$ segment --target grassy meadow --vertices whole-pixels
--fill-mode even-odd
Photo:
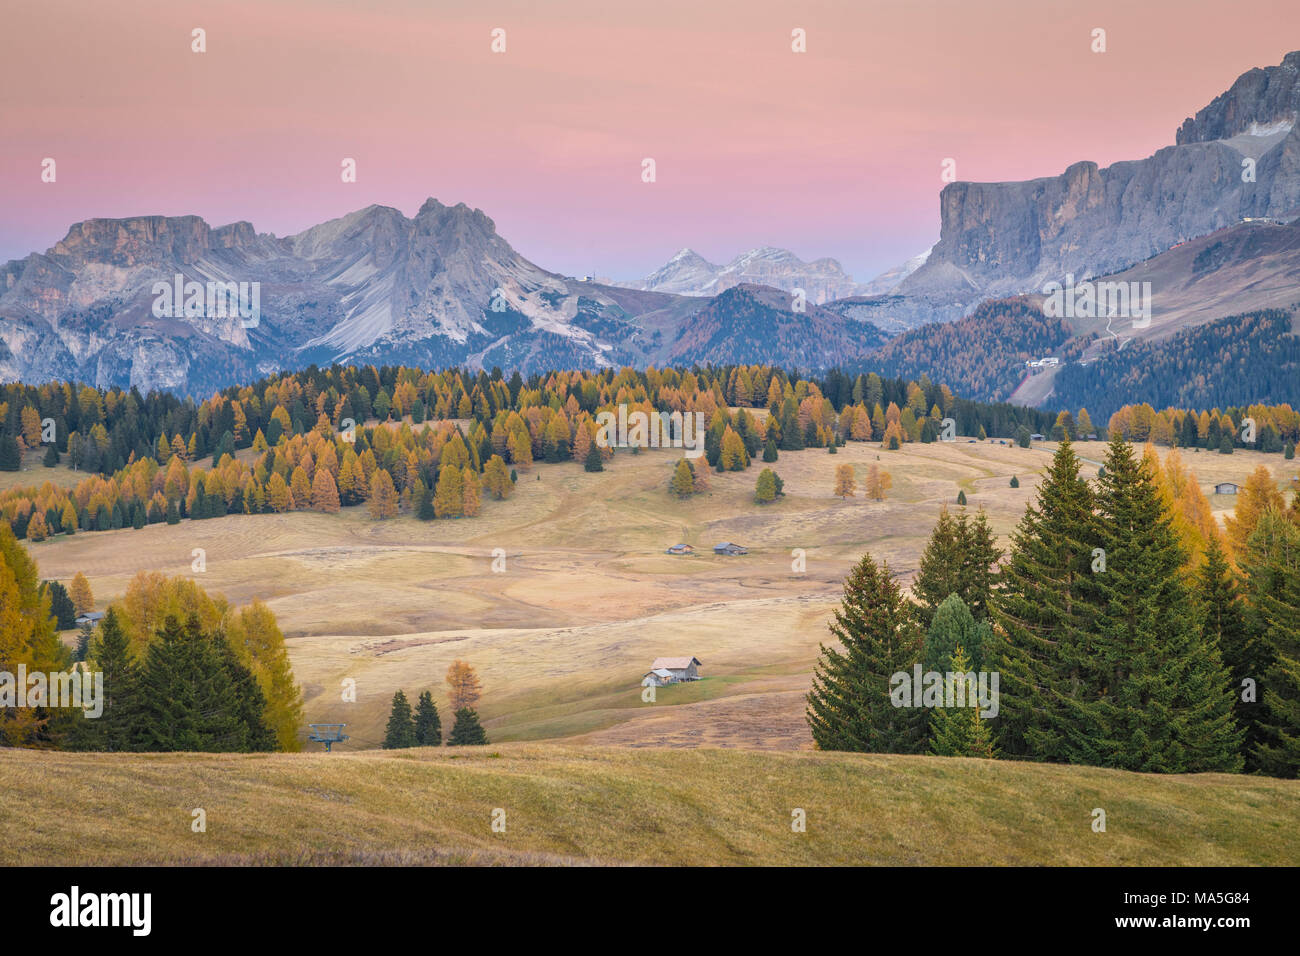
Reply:
[[[70,862],[81,864],[482,864],[915,865],[1287,865],[1300,856],[1300,785],[1293,781],[1214,774],[1187,776],[1143,775],[1103,769],[947,758],[697,749],[638,749],[531,743],[357,753],[256,755],[5,753],[0,761],[0,865]],[[1106,811],[1106,832],[1093,832],[1093,810]],[[193,810],[205,810],[206,832],[193,832]],[[805,833],[791,827],[796,808],[805,812]],[[491,829],[495,810],[504,810],[505,832]]]
[[[751,500],[760,462],[744,473],[711,474],[709,491],[679,503],[665,491],[677,455],[666,450],[619,454],[602,474],[568,463],[520,472],[516,493],[472,519],[371,521],[363,511],[246,516],[63,537],[29,545],[45,577],[66,580],[83,570],[103,608],[141,569],[190,576],[236,603],[265,600],[281,621],[310,722],[345,721],[351,738],[327,755],[312,742],[298,755],[0,753],[0,863],[812,864],[1280,865],[1300,858],[1300,783],[1229,775],[1159,776],[1091,768],[961,759],[816,753],[802,714],[811,671],[847,571],[868,549],[909,580],[940,508],[964,489],[971,509],[984,507],[1002,541],[1018,520],[1055,448],[961,442],[883,451],[875,443],[783,454],[774,467],[785,481],[785,497],[763,508]],[[472,662],[483,678],[482,716],[491,746],[379,751],[393,691],[432,690],[447,724],[445,670],[456,657]],[[1207,495],[1215,482],[1243,480],[1262,461],[1288,482],[1296,469],[1277,455],[1187,453]],[[700,682],[660,688],[654,703],[643,703],[639,681],[655,657],[688,654],[703,661]],[[889,470],[894,485],[884,502],[832,497],[835,467],[852,463],[860,485],[871,463]],[[1105,446],[1082,442],[1076,448],[1094,475]],[[715,557],[711,546],[729,540],[751,548],[744,557]],[[668,557],[663,549],[681,540],[696,546],[696,557]],[[190,829],[195,807],[207,813],[206,833]],[[1106,833],[1092,831],[1094,808],[1107,811]],[[506,833],[492,832],[491,813],[506,810]],[[344,679],[356,680],[356,703],[341,699]],[[795,808],[806,811],[806,833],[790,827]],[[198,548],[205,552],[206,572],[190,570]],[[506,555],[505,572],[491,571],[496,548]],[[794,548],[805,551],[805,571],[792,567]],[[1233,498],[1216,495],[1215,511],[1231,510]]]
[[[802,699],[844,577],[865,550],[909,578],[941,506],[965,490],[971,510],[983,506],[1002,541],[1019,518],[1056,446],[1045,442],[1030,449],[962,440],[884,451],[876,443],[851,443],[832,457],[824,449],[784,453],[774,467],[785,481],[785,498],[761,508],[751,500],[760,461],[745,473],[709,474],[710,490],[680,503],[665,491],[678,451],[619,452],[604,472],[591,474],[572,462],[522,471],[512,499],[486,502],[478,518],[421,522],[409,516],[378,523],[357,507],[332,516],[309,512],[247,516],[66,536],[28,545],[44,576],[68,581],[78,570],[88,575],[101,609],[142,569],[193,577],[238,604],[258,597],[270,604],[285,632],[296,676],[304,688],[307,720],[347,722],[346,750],[378,747],[394,690],[429,691],[444,705],[446,667],[457,657],[473,663],[484,681],[481,714],[493,742],[564,738],[588,744],[731,747],[794,750],[811,748]],[[1183,452],[1208,495],[1217,481],[1243,481],[1261,461],[1287,481],[1297,470],[1280,456],[1241,451],[1227,455]],[[654,704],[642,702],[639,682],[655,657],[689,655],[703,661],[699,684],[660,688]],[[884,502],[832,497],[835,467],[853,463],[860,487],[868,465],[889,470],[894,484]],[[1092,475],[1104,455],[1104,443],[1075,444]],[[747,557],[717,557],[710,549],[723,540],[748,546]],[[681,540],[698,548],[696,556],[668,556],[663,549]],[[356,680],[357,702],[342,701],[343,679]],[[1210,496],[1216,512],[1231,511],[1232,496]],[[191,571],[194,548],[205,551],[206,572]],[[793,570],[793,549],[805,550],[806,571]],[[505,553],[505,572],[491,571],[496,548]]]

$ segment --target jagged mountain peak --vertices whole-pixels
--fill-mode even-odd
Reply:
[[[445,205],[434,197],[428,197],[421,206],[415,217],[416,221],[431,219],[440,223],[453,222],[480,229],[487,233],[496,235],[495,222],[480,209],[469,206],[463,202],[459,202],[452,206]]]
[[[708,263],[706,259],[689,247],[683,247],[669,260],[669,264],[685,262],[703,262]]]
[[[317,258],[335,253],[340,244],[355,241],[370,242],[380,233],[405,233],[409,227],[409,222],[400,211],[392,207],[380,205],[371,205],[334,219],[318,224],[287,238],[295,254],[309,258]]]
[[[933,249],[933,246],[901,263],[884,271],[865,284],[862,288],[861,294],[869,296],[886,294],[897,286],[927,261]]]
[[[836,259],[826,258],[805,262],[789,250],[771,246],[759,246],[738,255],[724,265],[713,264],[688,248],[683,248],[666,264],[644,279],[617,283],[621,287],[693,296],[715,295],[739,284],[748,283],[770,286],[788,292],[802,288],[811,302],[820,303],[854,294],[858,287]]]
[[[459,202],[451,207],[430,196],[424,202],[413,218],[408,218],[399,210],[390,206],[374,204],[311,227],[289,238],[296,253],[310,257],[337,253],[339,244],[360,241],[388,245],[398,236],[408,239],[415,235],[457,237],[462,240],[474,234],[487,241],[497,238],[494,221],[480,210]],[[384,234],[390,236],[389,242],[383,239]]]
[[[1190,118],[1186,119],[1177,132],[1175,143],[1179,145],[1229,139],[1237,135],[1287,122],[1294,126],[1300,119],[1300,50],[1287,53],[1279,65],[1252,69],[1240,75],[1230,88]]]

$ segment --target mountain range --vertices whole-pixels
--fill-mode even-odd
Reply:
[[[877,295],[889,292],[925,262],[929,255],[928,250],[884,272],[865,284],[856,282],[836,259],[826,257],[805,263],[789,250],[763,246],[737,256],[725,265],[713,264],[689,248],[684,248],[662,267],[643,279],[612,283],[622,287],[692,296],[711,296],[741,284],[765,285],[792,294],[801,288],[807,301],[818,305],[862,295]]]
[[[825,258],[806,263],[787,250],[764,247],[751,250],[720,266],[709,262],[689,248],[682,249],[665,265],[643,280],[615,283],[624,287],[692,296],[712,296],[740,284],[766,285],[792,294],[801,288],[808,302],[819,304],[856,294],[860,287],[835,259]]]
[[[409,219],[395,209],[374,205],[285,238],[259,233],[247,221],[214,228],[198,217],[147,217],[79,222],[51,250],[0,266],[0,375],[9,380],[82,379],[101,386],[118,385],[200,392],[289,367],[341,361],[516,368],[528,372],[553,368],[771,360],[773,348],[790,362],[827,368],[884,341],[879,331],[808,303],[800,310],[789,293],[745,282],[723,285],[715,296],[691,296],[606,285],[552,273],[518,255],[483,212],[430,199]],[[170,284],[178,274],[188,283],[259,282],[261,312],[255,325],[236,316],[155,314],[155,283]]]
[[[1146,159],[1112,164],[1074,163],[1060,175],[1025,182],[949,184],[940,195],[941,232],[935,247],[867,283],[857,283],[834,258],[805,262],[787,250],[760,247],[719,266],[686,248],[645,279],[623,282],[562,276],[520,256],[483,211],[427,199],[413,218],[387,206],[371,206],[286,237],[257,232],[248,221],[213,227],[197,216],[96,219],[76,224],[52,248],[0,266],[0,379],[30,381],[61,379],[199,393],[289,367],[337,362],[517,368],[526,373],[561,367],[766,362],[807,369],[832,367],[924,372],[972,396],[1039,404],[1050,399],[1054,371],[1025,375],[1023,359],[1047,348],[1082,362],[1106,362],[1105,345],[1123,345],[1105,320],[1068,319],[1046,323],[1017,345],[1014,317],[1042,316],[1044,285],[1070,275],[1152,283],[1154,322],[1125,336],[1159,343],[1193,327],[1251,310],[1292,309],[1300,298],[1300,230],[1284,224],[1300,213],[1300,51],[1273,67],[1250,70],[1179,128],[1174,143]],[[258,283],[261,306],[256,323],[206,310],[159,312],[155,288],[176,278],[196,283]],[[951,323],[957,320],[973,355],[961,354]]]
[[[926,261],[887,295],[857,299],[848,315],[889,328],[960,318],[985,299],[1040,291],[1047,282],[1062,282],[1071,274],[1080,279],[1120,271],[1183,242],[1248,219],[1290,219],[1300,215],[1300,53],[1288,53],[1279,65],[1244,73],[1225,92],[1182,124],[1171,145],[1142,160],[1120,162],[1104,168],[1091,161],[1079,161],[1057,176],[1010,183],[954,182],[940,193],[940,238]]]

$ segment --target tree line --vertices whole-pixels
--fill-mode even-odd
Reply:
[[[66,455],[70,465],[88,476],[70,489],[51,482],[0,492],[0,518],[25,539],[224,516],[306,510],[331,511],[363,503],[376,520],[407,512],[424,519],[474,517],[488,498],[502,500],[512,493],[518,474],[541,462],[578,461],[591,471],[603,468],[615,451],[598,445],[595,415],[627,404],[629,411],[703,413],[708,424],[705,442],[709,468],[742,471],[756,455],[773,461],[778,450],[832,446],[848,440],[880,440],[892,448],[909,441],[936,441],[942,416],[990,435],[1047,426],[1047,413],[964,402],[943,385],[832,372],[819,382],[769,366],[555,373],[506,379],[499,373],[340,366],[283,375],[215,394],[204,402],[58,383],[36,387],[10,384],[0,389],[0,466],[20,468],[25,447],[35,454],[53,429],[42,462],[52,468]],[[748,410],[766,404],[765,418]]]
[[[260,600],[236,609],[219,596],[209,596],[191,580],[141,572],[130,583],[122,599],[110,607],[85,644],[82,661],[60,641],[55,611],[56,582],[40,583],[36,564],[9,529],[0,525],[0,672],[56,674],[78,669],[86,675],[102,674],[102,713],[88,718],[81,708],[0,705],[0,743],[15,746],[108,751],[291,751],[299,749],[298,730],[302,717],[302,694],[294,679],[283,637],[272,613]]]
[[[1162,463],[1150,447],[1142,455],[1115,433],[1097,479],[1085,479],[1069,439],[1063,441],[1003,555],[982,517],[940,515],[908,598],[886,564],[865,555],[846,580],[843,602],[830,627],[839,645],[823,646],[806,712],[816,745],[823,749],[993,757],[1094,765],[1146,772],[1255,772],[1294,778],[1300,771],[1300,502],[1287,504],[1267,468],[1256,470],[1224,531],[1219,529],[1194,479],[1175,450]],[[981,717],[980,707],[895,706],[891,678],[920,664],[926,672],[998,674],[1001,699],[996,717]]]
[[[1108,421],[1108,432],[1117,432],[1129,440],[1185,448],[1199,448],[1230,454],[1236,449],[1250,449],[1270,453],[1282,453],[1288,461],[1294,459],[1296,444],[1300,439],[1300,414],[1288,404],[1268,405],[1258,403],[1205,410],[1170,408],[1157,411],[1148,403],[1121,406],[1112,413]],[[1058,425],[1069,431],[1069,422],[1058,418]]]

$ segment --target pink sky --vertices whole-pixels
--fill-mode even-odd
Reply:
[[[210,0],[42,0],[6,9],[0,54],[0,261],[50,247],[76,221],[97,217],[198,214],[214,225],[243,219],[280,236],[376,202],[413,214],[427,196],[482,208],[520,253],[554,271],[629,278],[652,271],[685,245],[718,262],[761,244],[787,247],[806,259],[833,255],[860,281],[928,247],[938,236],[940,162],[953,156],[961,180],[1010,180],[1057,174],[1073,161],[1139,159],[1172,142],[1178,125],[1251,67],[1276,65],[1300,37],[1300,2],[1261,0],[1226,9],[1221,0],[991,0],[844,0],[800,3],[765,0],[503,0]],[[342,158],[358,160],[358,183],[340,182]],[[1107,29],[1108,52],[1089,52],[1092,28]],[[56,158],[58,182],[40,183],[42,158]],[[207,53],[189,51],[193,27],[207,29]],[[508,31],[505,54],[489,51],[493,27]],[[808,53],[791,53],[791,30],[806,29]],[[656,159],[657,183],[641,183],[642,158]]]

